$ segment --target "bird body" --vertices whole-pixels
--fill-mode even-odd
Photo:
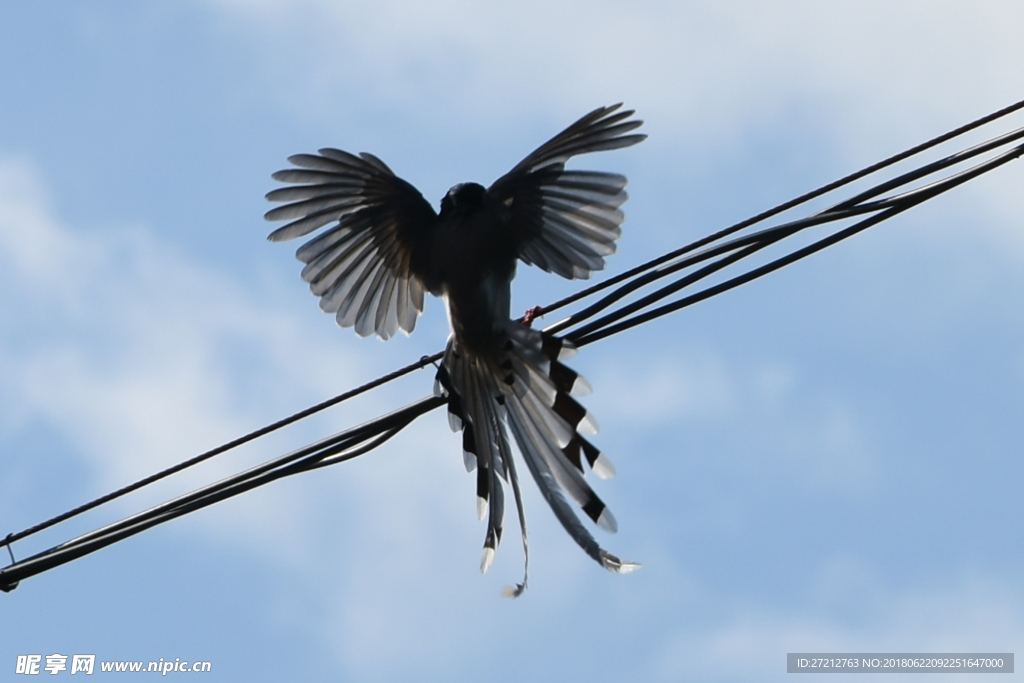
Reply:
[[[489,195],[483,187],[474,183],[456,185],[445,197],[435,229],[431,262],[433,266],[425,281],[430,292],[445,299],[453,334],[465,348],[481,353],[492,351],[500,342],[499,329],[510,319],[511,301],[511,284],[516,272],[517,250],[509,225],[511,218],[509,210]]]
[[[616,105],[594,110],[548,141],[489,187],[467,182],[450,188],[437,214],[416,190],[371,154],[354,155],[327,147],[317,155],[296,155],[288,159],[297,167],[273,174],[275,179],[292,184],[269,192],[269,200],[288,202],[266,213],[269,220],[289,219],[289,223],[270,234],[271,241],[290,240],[334,223],[299,249],[296,256],[306,264],[302,274],[324,310],[335,314],[338,325],[387,339],[400,329],[411,334],[426,291],[445,300],[452,332],[435,383],[435,391],[448,399],[449,423],[454,431],[461,431],[466,469],[477,473],[478,514],[488,519],[481,570],[489,568],[502,535],[505,485],[510,485],[515,499],[528,569],[528,547],[525,518],[509,433],[554,514],[581,548],[610,571],[628,572],[640,565],[622,561],[601,548],[565,499],[567,493],[599,527],[615,532],[616,520],[584,479],[584,462],[601,478],[615,474],[609,462],[583,435],[596,432],[596,422],[573,396],[588,392],[589,384],[561,362],[576,352],[570,343],[511,319],[511,284],[520,260],[568,278],[584,278],[604,266],[604,257],[614,252],[623,216],[625,178],[617,174],[565,170],[565,162],[574,155],[629,146],[646,136],[629,132],[642,124]],[[519,595],[526,588],[527,571],[510,595]]]

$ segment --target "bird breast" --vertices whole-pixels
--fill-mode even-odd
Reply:
[[[517,255],[508,224],[501,215],[482,205],[477,210],[466,213],[461,212],[440,223],[437,233],[435,257],[433,263],[437,264],[441,293],[446,300],[451,328],[461,345],[470,350],[482,352],[500,347],[502,342],[501,331],[510,317],[511,282],[515,274]]]

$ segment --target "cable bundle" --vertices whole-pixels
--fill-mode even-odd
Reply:
[[[816,253],[1024,155],[1024,128],[1019,128],[877,183],[871,188],[806,217],[757,230],[750,228],[782,213],[868,177],[1024,108],[1021,101],[723,230],[664,255],[540,309],[539,314],[549,313],[609,290],[601,298],[547,328],[546,332],[558,332],[579,346],[595,342],[720,294]],[[22,531],[8,535],[0,544],[7,547],[12,563],[0,571],[0,591],[13,591],[19,581],[70,561],[162,523],[286,476],[350,460],[379,446],[424,414],[446,403],[445,399],[429,396],[400,409],[48,549],[16,562],[11,544],[120,497],[438,361],[442,353],[426,357],[375,380]],[[814,241],[691,293],[686,291],[717,273],[724,277],[746,259],[812,228],[826,233]]]

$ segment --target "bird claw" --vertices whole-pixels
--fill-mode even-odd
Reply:
[[[542,315],[543,311],[542,306],[535,306],[535,307],[528,309],[523,316],[523,324],[530,328],[534,320]]]

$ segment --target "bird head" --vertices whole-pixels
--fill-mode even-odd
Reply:
[[[476,183],[468,182],[458,184],[452,187],[442,200],[440,216],[445,217],[449,215],[470,213],[480,206],[486,194],[486,188]]]

